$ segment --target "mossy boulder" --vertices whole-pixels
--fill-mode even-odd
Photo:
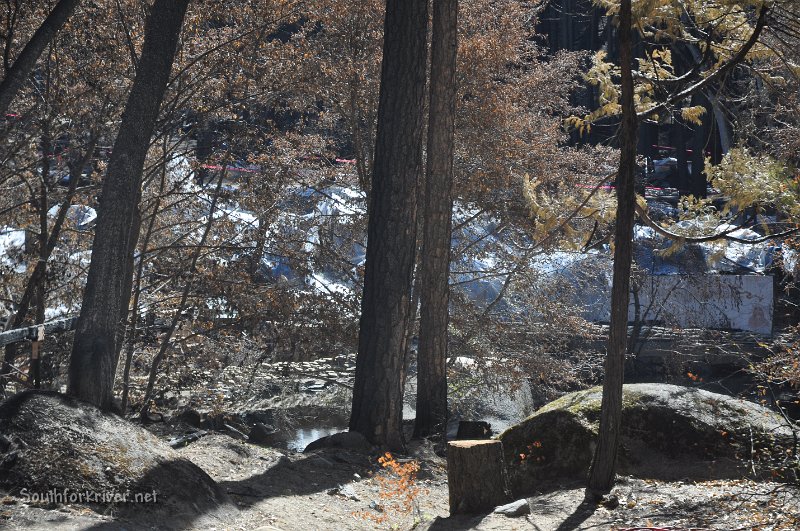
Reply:
[[[0,489],[44,506],[77,503],[104,512],[111,511],[123,515],[130,511],[152,514],[157,525],[165,524],[167,516],[185,522],[207,517],[214,519],[232,512],[230,501],[223,489],[201,469],[178,454],[150,432],[116,415],[102,411],[89,404],[57,393],[40,391],[26,391],[10,398],[0,405]]]
[[[622,435],[617,471],[630,475],[671,480],[685,478],[701,479],[724,478],[767,474],[786,469],[794,442],[791,426],[778,414],[754,403],[697,389],[665,384],[627,384],[623,392]],[[564,478],[585,478],[593,456],[599,425],[602,389],[598,387],[567,395],[541,408],[531,416],[497,436],[502,440],[513,490],[520,495],[534,490],[538,484]]]

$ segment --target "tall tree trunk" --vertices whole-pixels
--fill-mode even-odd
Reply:
[[[128,308],[133,268],[133,252],[139,229],[139,207],[143,166],[168,81],[189,0],[156,0],[147,18],[144,43],[136,75],[104,180],[90,267],[80,315],[78,320],[69,369],[68,393],[106,409],[112,408],[113,385],[118,359],[120,332],[124,324],[122,308]]]
[[[370,196],[367,253],[357,362],[350,429],[361,433],[373,443],[393,449],[402,449],[402,376],[409,316],[416,238],[416,187],[422,164],[423,113],[426,75],[426,49],[428,14],[428,0],[387,0],[376,147]]]
[[[587,493],[594,495],[610,491],[614,481],[621,423],[622,393],[627,336],[628,311],[630,296],[630,277],[632,258],[632,244],[635,207],[634,178],[636,166],[637,120],[633,97],[631,19],[631,0],[621,0],[619,16],[619,47],[621,71],[621,85],[622,123],[620,135],[620,160],[617,181],[617,217],[616,221],[610,333],[604,376],[599,438],[590,472]]]
[[[53,9],[22,50],[0,84],[0,118],[6,114],[11,103],[26,79],[33,70],[39,57],[43,51],[53,39],[80,2],[80,0],[59,0],[58,4]]]
[[[451,242],[454,131],[456,104],[456,79],[458,0],[433,0],[433,21],[426,178],[424,202],[423,250],[420,267],[420,282],[421,316],[419,338],[415,436],[420,437],[444,432],[447,418],[447,391],[446,368],[449,314],[449,269]]]

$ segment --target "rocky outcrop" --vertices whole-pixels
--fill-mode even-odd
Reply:
[[[621,443],[617,469],[622,474],[663,479],[702,479],[736,477],[788,472],[795,443],[792,428],[780,415],[754,403],[697,389],[664,384],[630,384],[624,386]],[[602,390],[598,387],[567,395],[545,406],[528,418],[499,435],[503,443],[512,489],[516,494],[524,494],[536,489],[537,484],[562,478],[584,478],[588,472],[597,438]]]

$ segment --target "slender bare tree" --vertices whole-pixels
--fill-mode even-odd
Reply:
[[[54,38],[75,9],[80,4],[80,0],[60,0],[30,39],[6,73],[0,85],[0,116],[4,116],[7,112],[11,103],[27,77],[31,74],[39,57],[43,51]]]

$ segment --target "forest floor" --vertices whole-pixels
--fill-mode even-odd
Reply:
[[[599,530],[792,530],[800,529],[800,491],[784,483],[741,480],[694,481],[688,479],[670,482],[627,477],[620,478],[613,493],[619,503],[613,508],[586,502],[582,485],[555,477],[550,483],[532,486],[539,493],[528,499],[530,514],[510,518],[500,514],[449,517],[446,460],[435,452],[430,441],[411,441],[404,455],[392,456],[399,465],[415,462],[420,466],[415,480],[400,488],[391,479],[397,479],[378,463],[379,456],[338,449],[325,449],[306,454],[291,449],[286,439],[269,445],[250,444],[235,430],[215,431],[207,428],[207,435],[175,451],[207,472],[229,496],[233,506],[204,513],[197,509],[195,518],[181,523],[181,529],[286,531],[400,529],[437,530],[525,530],[546,531]],[[272,390],[276,381],[287,381],[286,373],[260,376],[238,398],[231,393],[235,386],[205,385],[207,400],[198,402],[202,387],[176,395],[165,411],[167,422],[152,423],[146,427],[165,441],[192,430],[182,421],[176,421],[187,407],[203,411],[274,412],[269,422],[295,438],[303,416],[312,412],[312,425],[324,429],[304,430],[303,445],[346,424],[344,409],[349,402],[346,385],[322,386],[331,380],[348,382],[352,371],[352,360],[324,363],[318,369],[328,380],[302,375],[290,392]],[[122,512],[118,506],[94,507],[38,504],[0,492],[0,529],[109,530],[169,529],[153,505],[143,504]],[[523,407],[503,402],[480,418],[491,418],[499,410],[512,411],[517,419],[524,417]],[[241,374],[231,374],[220,380],[241,381]],[[220,405],[219,396],[232,396]],[[325,390],[302,391],[306,387]]]
[[[666,482],[622,477],[614,491],[620,504],[613,509],[584,502],[583,488],[575,483],[540,485],[541,494],[528,499],[531,513],[516,518],[496,514],[449,517],[445,460],[434,453],[431,444],[416,442],[409,446],[407,456],[394,456],[398,464],[415,460],[419,465],[418,477],[410,488],[399,488],[385,480],[390,477],[372,457],[348,451],[328,449],[306,454],[253,445],[220,433],[213,433],[177,451],[199,466],[224,488],[237,508],[223,517],[197,514],[199,520],[185,522],[185,529],[288,531],[359,529],[484,530],[530,530],[546,531],[630,529],[704,529],[727,530],[752,529],[798,529],[800,525],[800,499],[796,490],[780,483],[744,481]],[[41,507],[14,497],[5,497],[0,508],[0,526],[15,529],[96,530],[103,529],[159,529],[159,522],[145,504],[125,518],[94,512],[80,506]]]

